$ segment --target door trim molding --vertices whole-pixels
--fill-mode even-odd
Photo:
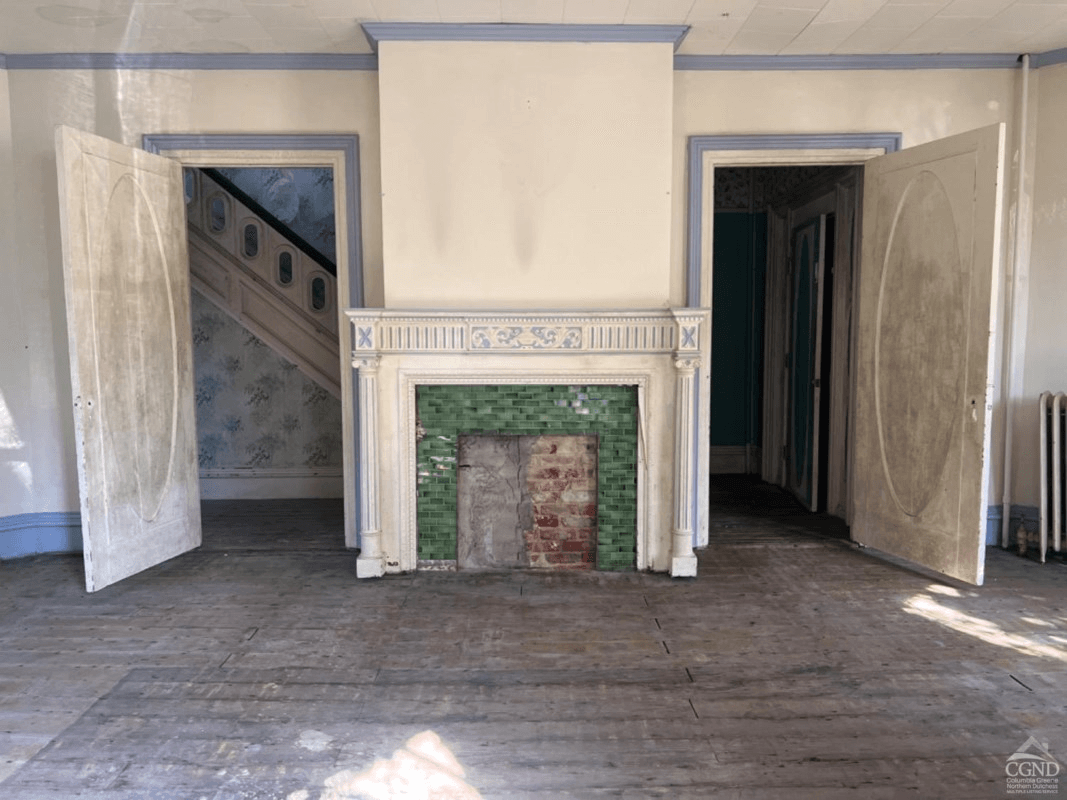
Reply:
[[[687,139],[687,196],[686,305],[693,307],[710,307],[710,297],[702,301],[702,289],[710,288],[710,280],[703,280],[702,271],[704,244],[703,204],[707,192],[713,191],[713,186],[705,187],[706,167],[721,163],[751,166],[767,166],[821,163],[832,164],[860,163],[870,157],[900,150],[902,146],[902,132],[874,132],[868,133],[693,135]],[[720,158],[708,159],[709,154],[720,154]]]
[[[153,153],[192,151],[339,151],[343,154],[345,201],[344,216],[347,232],[348,290],[350,307],[363,307],[363,284],[360,195],[359,136],[352,134],[323,135],[317,134],[290,135],[224,134],[144,134],[143,149]],[[178,156],[184,164],[191,159]]]

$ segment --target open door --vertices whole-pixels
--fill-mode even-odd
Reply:
[[[821,388],[819,377],[822,331],[822,297],[826,219],[824,214],[793,229],[792,286],[792,311],[790,352],[787,466],[786,472],[787,486],[809,510],[816,511],[818,493],[818,459]]]
[[[189,316],[189,283],[182,174],[179,163],[62,126],[56,132],[66,302],[72,378],[86,584],[90,593],[195,547],[201,543],[199,496]]]
[[[973,585],[983,582],[985,524],[991,413],[991,345],[995,322],[996,283],[999,278],[1000,184],[1003,160],[1003,126],[998,124],[868,161],[865,171],[862,266],[859,291],[852,537],[858,542],[910,560]]]

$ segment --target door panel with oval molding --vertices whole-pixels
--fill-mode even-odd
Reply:
[[[874,159],[865,166],[863,255],[859,291],[852,537],[859,543],[905,558],[952,577],[975,584],[983,581],[991,407],[991,362],[999,266],[1001,211],[999,190],[1003,165],[1003,125],[965,133]]]
[[[70,350],[86,583],[88,591],[94,591],[200,545],[201,537],[189,309],[189,281],[182,174],[179,163],[62,126],[56,132],[68,331]]]

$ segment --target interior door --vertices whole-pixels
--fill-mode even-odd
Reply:
[[[819,431],[821,388],[819,380],[819,355],[821,351],[822,319],[822,296],[826,216],[821,215],[795,228],[793,234],[792,299],[787,464],[787,486],[809,510],[815,511],[817,504]]]
[[[871,160],[865,167],[863,244],[859,291],[852,537],[855,541],[908,559],[955,578],[975,584],[982,584],[991,404],[991,345],[995,324],[996,285],[999,279],[1000,183],[1003,160],[1003,126],[998,124]]]
[[[90,593],[199,545],[201,538],[189,315],[189,282],[182,175],[179,163],[62,126],[56,132],[66,303],[72,379],[86,585]]]

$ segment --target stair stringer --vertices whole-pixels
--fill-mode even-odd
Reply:
[[[318,322],[277,292],[258,275],[217,245],[197,228],[189,225],[189,260],[192,286],[206,298],[290,361],[305,375],[340,400],[341,394],[339,345],[337,335]]]

